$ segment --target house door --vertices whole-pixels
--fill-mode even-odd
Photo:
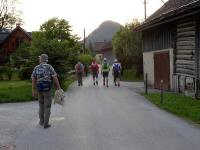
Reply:
[[[170,67],[169,56],[169,52],[162,52],[160,53],[154,53],[154,88],[159,89],[160,89],[160,84],[162,79],[163,81],[163,87],[165,90],[169,90],[170,88]]]

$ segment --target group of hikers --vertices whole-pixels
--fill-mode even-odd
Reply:
[[[108,78],[110,70],[110,65],[107,60],[107,58],[104,58],[102,64],[100,65],[97,63],[95,59],[93,59],[90,66],[89,65],[90,70],[93,80],[93,85],[98,85],[98,77],[100,72],[100,70],[103,77],[103,85],[107,87],[108,87]],[[113,64],[112,67],[113,81],[115,85],[119,87],[120,86],[121,72],[122,68],[120,63],[119,63],[117,59],[115,59]],[[75,71],[77,76],[78,82],[78,86],[82,86],[83,84],[83,79],[82,81],[83,76],[86,71],[86,67],[79,61],[75,66]]]
[[[43,127],[45,129],[51,127],[49,123],[49,119],[50,117],[52,100],[51,95],[51,86],[54,81],[56,87],[56,91],[62,91],[58,78],[58,76],[53,67],[49,64],[48,63],[48,55],[46,54],[40,54],[42,55],[38,56],[39,65],[35,66],[35,68],[34,68],[31,76],[32,80],[32,93],[33,97],[37,98],[39,102],[39,125]],[[95,60],[93,60],[90,66],[91,73],[93,78],[93,83],[94,85],[98,85],[98,79],[99,71],[101,68],[101,72],[103,76],[103,85],[108,87],[108,79],[110,68],[110,66],[105,57],[101,66],[97,64]],[[112,70],[114,78],[114,82],[115,86],[120,86],[120,73],[122,68],[121,67],[120,63],[116,59],[113,65],[112,66]],[[78,85],[81,86],[83,85],[82,76],[83,78],[84,70],[87,70],[86,69],[82,63],[78,62],[75,67],[76,72],[78,79]]]

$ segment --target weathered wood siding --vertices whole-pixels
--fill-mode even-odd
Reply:
[[[16,27],[16,28],[9,36],[0,46],[0,64],[3,64],[5,60],[5,57],[12,53],[14,53],[17,49],[20,44],[20,43],[25,42],[31,42],[31,38],[22,28],[18,27]]]
[[[143,52],[156,51],[156,50],[169,49],[174,47],[174,39],[176,31],[176,29],[174,23],[169,24],[158,27],[151,29],[143,31],[142,35],[143,37]]]
[[[196,25],[195,18],[196,17],[193,16],[186,18],[177,21],[177,31],[176,42],[174,52],[175,52],[174,59],[174,66],[175,78],[174,82],[176,91],[182,92],[188,95],[194,96],[196,87],[197,66],[196,62],[197,60],[196,41]]]
[[[5,50],[4,51],[4,54],[7,54],[15,52],[16,49],[18,48],[19,44],[26,41],[26,42],[30,42],[31,41],[30,37],[28,37],[25,33],[20,30],[15,30],[15,32],[11,33],[10,37],[1,45],[1,49]]]
[[[195,75],[195,46],[196,48],[195,41],[195,21],[192,16],[189,18],[183,19],[177,22],[177,36],[176,40],[175,57],[175,73],[181,75],[186,75],[194,77]]]

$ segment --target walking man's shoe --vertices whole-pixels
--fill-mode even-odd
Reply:
[[[39,122],[39,125],[42,126],[45,124],[43,122]]]
[[[98,81],[96,81],[96,85],[98,85]]]
[[[47,124],[48,125],[44,125],[44,129],[51,127],[51,125]]]

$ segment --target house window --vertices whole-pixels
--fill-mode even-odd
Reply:
[[[16,39],[15,45],[15,49],[16,49],[20,46],[21,42],[21,39]]]

